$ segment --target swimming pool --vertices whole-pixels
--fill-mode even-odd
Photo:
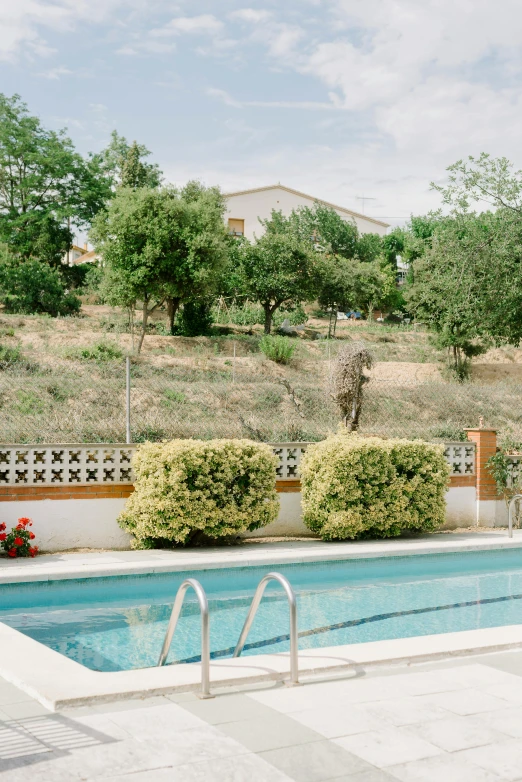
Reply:
[[[296,591],[299,611],[299,649],[323,647],[519,624],[522,617],[522,549],[491,551],[364,559],[244,568],[240,567],[161,574],[0,585],[0,621],[95,671],[117,671],[156,666],[176,591],[184,578],[191,576],[201,582],[209,597],[211,653],[212,658],[231,657],[258,581],[271,569],[285,574]],[[288,651],[289,646],[288,627],[288,604],[279,585],[269,585],[249,636],[243,655]],[[195,596],[189,591],[168,658],[169,663],[198,661],[200,648],[200,618]]]

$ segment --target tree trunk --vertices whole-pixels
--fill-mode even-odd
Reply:
[[[147,325],[149,314],[148,303],[148,299],[143,300],[142,323],[142,328],[138,344],[137,351],[138,356],[141,350],[146,332]]]
[[[264,331],[265,335],[270,335],[271,331],[272,321],[273,310],[269,304],[263,305],[264,309],[265,318],[264,323]]]
[[[180,305],[180,299],[178,298],[169,297],[167,300],[167,309],[169,328],[171,336],[174,332],[174,326],[176,315]]]

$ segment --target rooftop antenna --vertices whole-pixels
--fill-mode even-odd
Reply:
[[[356,199],[361,201],[362,203],[362,213],[364,216],[365,212],[365,202],[369,200],[377,200],[377,198],[375,197],[370,197],[364,196],[364,192],[362,196],[357,196]]]

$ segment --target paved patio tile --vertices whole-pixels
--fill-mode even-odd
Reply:
[[[182,731],[189,729],[207,727],[206,723],[180,706],[165,699],[165,702],[158,705],[127,711],[107,712],[105,716],[132,736],[142,741],[157,738],[159,734],[164,733],[168,736],[175,732]]]
[[[416,737],[405,729],[394,728],[359,734],[334,740],[335,744],[362,758],[369,763],[380,768],[398,764],[405,763],[440,754],[441,750],[426,740]]]
[[[26,701],[33,701],[33,699],[21,690],[0,677],[0,708],[3,709],[7,705],[14,703],[18,703]]]
[[[522,738],[522,708],[515,706],[504,709],[496,710],[492,712],[485,712],[475,715],[474,719],[479,722],[510,737],[517,738]]]
[[[448,752],[453,752],[506,740],[506,735],[488,726],[475,717],[454,717],[438,720],[408,726],[408,731],[413,734]]]
[[[330,742],[323,741],[310,744],[271,750],[258,755],[297,782],[320,782],[364,771],[371,770],[370,764]]]
[[[501,779],[515,782],[521,778],[522,770],[522,746],[519,740],[512,739],[508,741],[482,747],[465,750],[458,755],[478,766],[498,775]]]
[[[298,722],[283,714],[273,713],[270,717],[259,719],[250,719],[237,722],[227,723],[220,725],[221,732],[238,741],[253,752],[259,752],[302,744],[307,744],[318,741],[324,741],[324,736],[302,725]]]
[[[31,700],[29,701],[24,701],[3,705],[3,711],[7,714],[9,719],[22,719],[50,714],[49,710],[36,701]]]
[[[268,718],[275,714],[274,710],[246,695],[239,694],[221,695],[213,699],[205,700],[196,699],[192,702],[181,702],[182,708],[209,724],[217,725],[228,722],[235,722],[255,718]]]
[[[522,678],[511,676],[512,681],[508,683],[497,684],[483,688],[486,693],[494,697],[498,697],[507,701],[512,705],[522,705]]]
[[[277,769],[254,754],[249,754],[238,757],[215,760],[208,762],[198,762],[171,768],[157,769],[130,775],[119,775],[108,777],[101,777],[98,782],[293,782],[292,778]]]
[[[316,731],[326,738],[333,738],[351,735],[363,732],[389,727],[390,723],[371,706],[363,704],[340,704],[336,703],[327,708],[312,708],[296,712],[291,712],[291,718]]]
[[[417,696],[415,697],[405,697],[400,699],[392,700],[378,701],[368,704],[368,710],[375,714],[376,718],[380,718],[395,726],[399,727],[433,720],[444,719],[452,714],[447,710],[437,705],[430,701],[430,696]]]
[[[325,780],[325,782],[396,782],[396,778],[392,776],[387,772],[381,769],[371,769],[359,772],[355,774],[343,775],[339,777],[335,777],[330,780]]]
[[[501,782],[502,778],[496,774],[481,768],[459,757],[445,754],[440,756],[425,759],[391,767],[387,770],[393,775],[392,779],[397,779],[403,782]]]
[[[462,716],[469,715],[506,708],[508,705],[507,701],[489,694],[481,690],[473,688],[458,691],[443,693],[427,696],[420,696],[426,698],[428,702],[441,707],[449,711]]]

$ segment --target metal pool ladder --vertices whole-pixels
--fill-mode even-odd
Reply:
[[[513,513],[516,502],[522,500],[522,494],[515,494],[511,499],[509,503],[508,516],[508,535],[511,539],[513,536]]]
[[[162,666],[165,664],[187,590],[192,587],[196,594],[200,609],[201,617],[201,698],[212,698],[210,691],[210,651],[209,628],[209,610],[206,594],[200,582],[195,579],[189,578],[184,581],[178,589],[159,659],[158,666]]]
[[[278,581],[284,589],[288,600],[290,612],[290,683],[293,685],[299,685],[298,674],[298,640],[297,617],[297,606],[296,597],[291,585],[287,578],[281,574],[276,572],[271,572],[262,578],[258,585],[236,647],[233,654],[234,658],[239,657],[242,652],[256,613],[261,601],[266,587],[269,582],[273,580]]]

